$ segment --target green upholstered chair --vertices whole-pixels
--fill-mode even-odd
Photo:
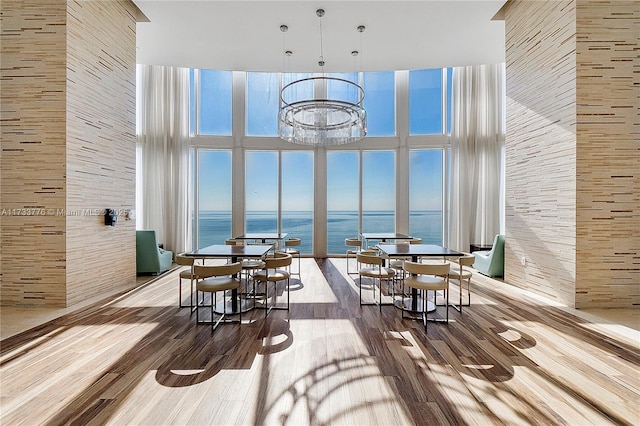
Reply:
[[[471,253],[475,256],[475,261],[472,267],[479,272],[490,277],[502,277],[504,274],[504,250],[505,236],[501,234],[497,234],[494,239],[492,249],[488,251],[476,251]]]
[[[153,230],[136,230],[136,262],[138,274],[157,273],[161,273],[169,269],[172,266],[173,252],[159,248],[157,243],[156,232]]]

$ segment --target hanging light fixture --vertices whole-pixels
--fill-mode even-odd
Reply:
[[[366,118],[366,112],[363,107],[364,91],[362,87],[356,83],[345,79],[326,76],[324,69],[325,64],[322,40],[322,18],[326,12],[322,9],[317,9],[316,14],[320,19],[320,59],[318,63],[322,70],[322,76],[299,79],[283,86],[280,93],[279,128],[279,137],[293,143],[318,146],[327,146],[344,144],[357,141],[365,137],[367,131]],[[328,89],[331,85],[335,93],[352,95],[343,97],[337,96],[328,97]],[[310,85],[318,95],[309,97],[305,95]],[[357,29],[361,34],[366,27],[361,25]],[[283,29],[281,25],[281,31],[285,32],[289,28]],[[353,51],[353,56],[357,55],[357,51]]]

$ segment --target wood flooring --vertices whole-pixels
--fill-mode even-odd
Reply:
[[[112,424],[117,425],[233,425],[438,425],[529,425],[640,425],[640,346],[637,341],[602,333],[597,325],[556,306],[545,304],[515,288],[474,273],[471,304],[460,313],[450,307],[450,323],[429,323],[427,332],[420,321],[403,320],[394,306],[359,306],[357,275],[347,275],[345,259],[302,259],[301,277],[291,281],[291,310],[273,311],[266,319],[261,309],[242,316],[247,324],[224,324],[212,333],[209,325],[197,325],[189,309],[178,309],[178,271],[106,302],[97,303],[0,341],[0,425]],[[371,298],[371,284],[363,282],[363,296]],[[287,300],[280,285],[280,304]]]

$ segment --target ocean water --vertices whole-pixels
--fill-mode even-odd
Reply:
[[[344,243],[345,238],[358,236],[358,213],[354,211],[329,211],[327,217],[327,254],[344,254],[346,250]],[[213,244],[223,244],[226,239],[231,237],[231,214],[228,212],[200,211],[199,223],[200,227],[198,238],[200,248]],[[424,244],[442,244],[442,211],[411,211],[410,216],[410,235],[422,238]],[[288,233],[289,237],[296,237],[302,240],[299,250],[304,254],[312,254],[313,217],[311,211],[285,212],[282,216],[282,232]],[[368,211],[363,216],[363,232],[394,232],[395,216],[393,211]],[[246,232],[277,232],[277,217],[275,212],[247,212]]]

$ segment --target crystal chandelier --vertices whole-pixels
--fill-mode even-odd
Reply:
[[[279,137],[287,141],[299,144],[318,146],[340,145],[357,141],[365,137],[367,132],[366,117],[366,112],[363,107],[364,91],[360,85],[345,79],[326,76],[323,71],[322,76],[299,79],[283,86],[280,93],[279,127],[278,127]],[[318,64],[324,71],[324,62],[322,40],[322,18],[325,13],[323,9],[317,9],[316,14],[320,19],[320,59]],[[320,93],[320,96],[304,96],[309,92],[308,87],[313,87],[312,92]],[[328,91],[329,87],[333,88],[332,93],[344,95],[328,97]],[[357,29],[361,34],[365,27],[361,25]],[[284,33],[288,29],[284,24],[281,29]],[[358,56],[358,51],[353,51],[351,55]],[[290,55],[291,51],[286,51],[285,55]]]

